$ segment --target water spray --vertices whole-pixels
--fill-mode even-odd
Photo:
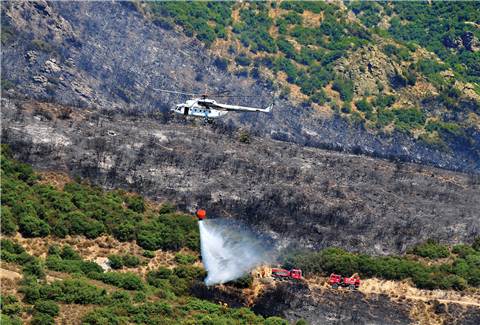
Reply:
[[[246,274],[256,267],[260,265],[269,263],[273,261],[273,245],[268,238],[259,234],[256,234],[239,221],[228,219],[206,219],[206,214],[205,210],[198,210],[197,215],[199,222],[202,261],[208,274],[205,280],[206,285],[210,285],[228,282],[239,278]]]

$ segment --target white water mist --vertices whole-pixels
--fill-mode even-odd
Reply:
[[[227,282],[239,278],[250,271],[257,266],[265,263],[269,263],[272,259],[272,244],[259,236],[254,234],[244,226],[237,222],[231,220],[219,219],[208,219],[199,222],[202,260],[208,274],[205,280],[206,285],[210,285]]]

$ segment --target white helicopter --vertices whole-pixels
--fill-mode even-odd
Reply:
[[[204,118],[205,122],[211,123],[214,119],[225,115],[229,112],[257,112],[270,113],[273,108],[273,103],[269,106],[265,108],[259,108],[225,104],[219,103],[215,100],[211,99],[205,94],[199,96],[199,94],[182,92],[162,89],[154,89],[158,91],[170,93],[195,97],[195,98],[188,100],[184,103],[177,104],[171,111],[177,114],[188,116],[199,117]],[[249,97],[247,96],[241,96],[221,95],[226,92],[222,92],[214,95],[216,97]]]

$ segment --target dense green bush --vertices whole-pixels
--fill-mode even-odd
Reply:
[[[183,247],[187,247],[194,250],[198,250],[199,246],[199,236],[197,223],[194,217],[182,214],[165,214],[146,222],[140,223],[137,238],[137,242],[142,248],[150,250],[165,249],[170,249],[177,250]]]
[[[51,233],[56,236],[63,237],[70,234],[84,235],[89,238],[95,238],[105,233],[111,233],[116,238],[123,241],[138,239],[139,244],[143,247],[150,250],[163,249],[178,249],[185,246],[198,251],[199,243],[198,229],[194,217],[181,214],[174,214],[174,207],[165,203],[160,209],[160,215],[152,220],[145,210],[145,203],[143,197],[128,195],[122,191],[113,191],[107,192],[97,187],[74,182],[66,184],[63,191],[58,190],[51,186],[36,183],[38,177],[28,165],[22,164],[11,158],[8,148],[2,145],[1,185],[2,189],[2,217],[2,227],[5,234],[12,234],[18,227],[20,232],[26,237],[43,237]]]
[[[12,316],[19,316],[22,310],[22,305],[14,295],[6,295],[0,297],[0,306],[1,314]]]
[[[197,259],[196,256],[188,254],[184,254],[178,253],[175,256],[175,260],[178,264],[185,265],[193,264],[196,260]]]
[[[428,240],[427,242],[416,245],[412,248],[409,252],[416,255],[433,259],[444,258],[449,256],[450,254],[448,247],[440,244],[432,240]]]
[[[59,308],[58,304],[53,301],[49,300],[40,300],[42,301],[37,301],[34,306],[34,313],[41,313],[49,315],[53,317],[54,317],[58,316],[59,312]]]
[[[39,278],[44,278],[45,276],[44,268],[42,262],[37,258],[32,256],[32,260],[24,264],[22,270],[23,274],[33,276]]]
[[[425,123],[426,119],[425,113],[421,110],[417,108],[410,108],[408,109],[397,109],[393,110],[395,117],[395,125],[397,129],[404,132],[408,132],[413,129],[423,127]]]
[[[108,258],[109,262],[108,262],[110,267],[113,269],[121,269],[123,266],[123,260],[121,256],[117,255],[109,255]]]
[[[478,37],[479,33],[472,25],[463,23],[466,21],[474,21],[477,10],[474,3],[450,2],[437,2],[427,6],[418,2],[395,2],[392,4],[395,15],[390,21],[389,33],[395,38],[402,41],[412,41],[417,43],[431,51],[435,52],[440,58],[462,78],[470,82],[478,82],[480,77],[479,54],[472,52],[465,48],[460,47],[454,51],[450,50],[453,38],[460,38],[467,33],[472,33]],[[426,74],[438,73],[438,69],[429,65],[437,64],[433,61],[421,63],[428,65],[419,68],[423,70],[427,68]]]
[[[170,269],[164,267],[160,267],[155,271],[151,271],[147,273],[147,277],[146,278],[148,283],[156,287],[160,287],[165,283],[161,280],[168,280],[169,278],[173,273]]]
[[[176,295],[187,295],[191,286],[197,281],[201,281],[207,275],[204,269],[198,267],[187,265],[181,265],[171,270],[165,267],[161,267],[155,271],[151,271],[147,273],[147,282],[151,285],[164,290],[173,292]]]
[[[244,55],[240,55],[235,58],[235,61],[238,65],[243,66],[249,66],[251,63],[251,59]]]
[[[48,224],[44,221],[36,216],[27,215],[20,218],[19,224],[20,232],[26,237],[44,237],[50,235],[50,228]]]
[[[105,289],[101,289],[89,284],[85,280],[75,279],[67,279],[60,281],[55,281],[50,284],[39,284],[35,279],[29,278],[25,278],[23,281],[23,285],[20,292],[24,293],[26,303],[35,304],[40,301],[49,300],[71,304],[103,304],[108,302],[108,295]]]
[[[353,98],[353,84],[351,80],[350,80],[339,78],[335,79],[332,85],[332,89],[340,93],[340,97],[343,101],[350,102]]]
[[[357,272],[362,276],[367,277],[374,276],[387,279],[398,280],[410,278],[417,287],[428,289],[437,289],[435,288],[462,290],[470,286],[480,286],[480,253],[467,245],[455,248],[461,255],[451,264],[429,265],[404,257],[373,257],[361,254],[350,253],[338,248],[330,248],[317,252],[295,252],[285,257],[284,268],[301,268],[305,274],[319,274],[328,275],[333,272],[348,276]],[[425,255],[442,257],[449,256],[448,248],[445,252],[445,247],[437,244],[427,244],[416,245],[418,251]]]
[[[10,207],[3,205],[1,206],[0,207],[0,216],[1,214],[0,223],[0,230],[2,234],[9,235],[14,235],[18,228],[16,224],[15,219],[11,211]]]
[[[30,324],[35,325],[54,325],[55,323],[54,318],[50,315],[42,313],[36,313],[32,318]]]
[[[179,2],[151,2],[149,5],[154,15],[160,18],[164,21],[173,21],[183,27],[185,33],[190,36],[195,35],[197,39],[209,45],[217,38],[226,38],[225,27],[231,23],[231,7],[234,3],[224,2],[191,2],[186,5]]]
[[[119,255],[114,255],[114,254],[108,256],[109,261],[109,265],[114,269],[120,269],[125,266],[126,267],[136,267],[141,264],[140,263],[140,259],[136,256],[131,254]]]
[[[131,272],[122,273],[116,272],[107,272],[103,273],[96,273],[90,274],[90,277],[101,281],[105,283],[110,284],[114,286],[128,290],[142,290],[144,287],[142,280],[135,274]]]

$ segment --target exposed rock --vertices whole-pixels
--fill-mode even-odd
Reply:
[[[45,84],[49,81],[48,80],[45,76],[40,75],[36,75],[32,77],[33,80],[38,83]]]
[[[466,32],[462,34],[461,39],[463,43],[463,46],[468,50],[474,52],[476,52],[480,50],[480,41],[475,36],[472,32]]]
[[[62,70],[61,67],[58,66],[55,59],[53,58],[46,61],[45,61],[44,65],[45,69],[44,71],[48,73],[53,73],[58,72]]]
[[[390,83],[391,78],[395,76],[400,67],[392,58],[390,58],[385,54],[375,45],[368,45],[352,53],[349,57],[342,59],[334,68],[338,74],[354,82],[354,90],[356,94],[362,96],[372,94],[379,94],[378,83],[379,81],[383,86],[388,88]]]
[[[26,56],[27,59],[30,64],[34,64],[36,62],[37,58],[37,52],[35,51],[27,51]]]

